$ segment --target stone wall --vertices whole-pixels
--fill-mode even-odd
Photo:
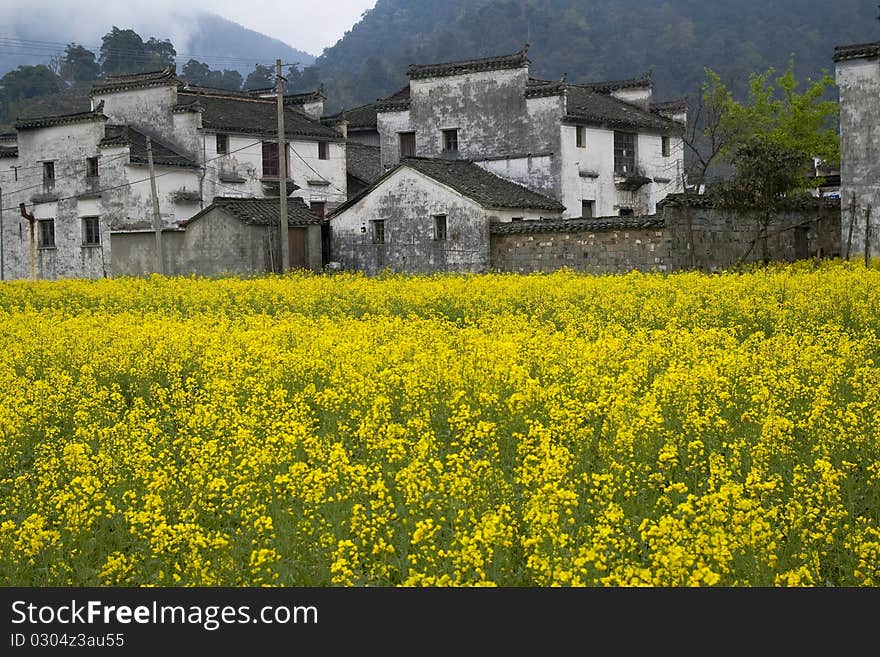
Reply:
[[[655,217],[625,218],[610,217],[598,219],[580,219],[560,221],[527,221],[510,224],[494,224],[490,230],[490,254],[491,268],[496,271],[515,273],[550,272],[564,267],[574,270],[595,273],[615,273],[633,270],[648,271],[666,271],[670,258],[669,240],[662,221]]]
[[[553,271],[563,267],[593,273],[616,273],[634,270],[647,271],[674,271],[691,269],[691,260],[688,245],[692,225],[694,250],[694,268],[714,271],[764,259],[763,246],[755,213],[735,213],[712,207],[705,198],[692,199],[686,208],[681,197],[674,196],[661,203],[659,214],[643,217],[612,217],[555,221],[526,221],[503,224],[493,223],[490,228],[490,268],[495,271],[520,273]],[[771,221],[767,231],[767,257],[773,261],[790,261],[820,257],[837,257],[841,255],[841,226],[839,201],[835,199],[814,199],[794,203]]]
[[[688,248],[690,225],[693,231],[694,268],[714,271],[743,263],[758,262],[765,258],[764,232],[759,212],[735,212],[716,208],[704,197],[691,198],[685,207],[683,195],[671,195],[660,204],[657,215],[664,220],[670,243],[669,270],[686,269],[692,267]],[[841,255],[841,230],[840,201],[836,199],[805,198],[790,203],[784,211],[771,219],[766,229],[766,258],[772,261],[792,261],[818,257],[837,257]]]

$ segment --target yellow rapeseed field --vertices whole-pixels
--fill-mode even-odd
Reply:
[[[162,278],[4,283],[0,295],[0,582],[25,586],[827,586],[880,586],[880,270],[838,261],[777,266],[740,273],[592,276],[565,271],[543,275],[382,276],[297,274],[253,279]]]

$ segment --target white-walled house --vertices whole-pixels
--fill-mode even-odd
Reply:
[[[127,272],[125,267],[112,266],[112,244],[129,240],[155,250],[155,244],[141,234],[153,231],[153,208],[146,152],[147,136],[151,139],[160,215],[164,230],[185,230],[185,221],[211,206],[215,197],[278,198],[279,186],[277,139],[277,100],[259,95],[184,86],[170,69],[142,74],[110,77],[93,83],[90,112],[18,120],[15,135],[5,136],[0,145],[0,187],[2,191],[2,279],[30,277],[32,260],[36,278],[95,277]],[[346,150],[344,134],[320,121],[324,95],[317,93],[284,97],[288,195],[302,200],[319,221],[347,198]],[[221,213],[210,213],[200,227]],[[144,255],[140,263],[156,259]],[[30,235],[31,218],[34,224],[33,239]]]
[[[119,224],[148,230],[152,226],[153,209],[146,149],[146,135],[131,127],[111,124],[98,106],[95,111],[22,120],[16,123],[15,168],[12,182],[8,170],[4,171],[2,211],[3,280],[31,277],[46,279],[109,276],[111,268],[111,231]],[[152,147],[160,214],[167,225],[198,212],[199,167],[194,161],[157,140]]]
[[[478,163],[489,171],[556,198],[566,206],[565,217],[654,214],[658,202],[671,193],[682,192],[683,140],[686,106],[683,102],[653,104],[653,84],[649,75],[631,80],[584,84],[531,79],[526,49],[513,55],[438,64],[409,66],[410,87],[375,105],[382,163],[386,170],[408,156],[465,159]]]
[[[834,55],[836,83],[839,90],[840,120],[840,194],[843,232],[842,244],[850,244],[850,254],[859,256],[867,251],[864,242],[868,241],[868,253],[872,256],[880,255],[880,189],[880,42],[838,46]],[[868,215],[875,217],[868,228]]]
[[[384,269],[406,272],[485,272],[490,266],[490,227],[493,223],[562,218],[564,207],[558,201],[513,182],[499,177],[468,161],[425,158],[406,158],[377,180],[360,194],[338,208],[330,216],[332,257],[344,268],[374,274]]]

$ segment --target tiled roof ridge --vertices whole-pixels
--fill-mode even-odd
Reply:
[[[184,228],[207,214],[214,208],[224,209],[246,224],[269,225],[272,221],[277,222],[278,197],[234,197],[218,196],[213,198],[212,203],[192,217],[179,223]],[[287,201],[288,223],[291,226],[316,225],[322,223],[320,219],[301,197],[289,197]],[[249,208],[254,211],[251,213],[243,212]]]
[[[92,85],[92,93],[103,93],[134,88],[157,86],[172,84],[179,86],[182,82],[176,77],[176,66],[169,66],[164,69],[133,74],[128,74],[109,76],[95,81]]]
[[[16,120],[15,127],[17,130],[38,128],[96,120],[107,120],[107,118],[103,113],[103,101],[94,109],[89,111],[28,118]]]
[[[639,77],[619,80],[603,81],[580,83],[572,83],[571,86],[584,88],[602,93],[609,93],[613,91],[621,89],[647,87],[653,87],[653,70],[648,70]]]
[[[620,217],[576,218],[557,220],[524,221],[495,223],[490,225],[490,234],[515,234],[557,232],[569,233],[620,230],[656,229],[665,227],[665,220],[662,216],[653,215],[642,217]]]
[[[326,100],[326,96],[324,94],[324,86],[322,82],[318,89],[312,91],[287,94],[283,96],[283,103],[292,105],[303,104],[320,100]]]
[[[880,56],[880,41],[876,42],[872,42],[839,46],[835,46],[833,60],[834,62],[851,59],[866,58]]]
[[[410,79],[415,79],[455,75],[467,73],[519,68],[527,66],[530,62],[528,58],[528,44],[516,53],[505,55],[456,61],[417,65],[413,64],[409,66],[408,71]]]

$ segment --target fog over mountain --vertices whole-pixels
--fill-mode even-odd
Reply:
[[[169,39],[176,49],[179,69],[191,57],[210,65],[212,69],[234,69],[245,75],[253,69],[255,63],[271,64],[278,58],[308,66],[316,56],[209,12],[174,8],[177,3],[159,0],[150,3],[153,12],[132,11],[131,7],[111,3],[84,2],[65,4],[43,0],[33,0],[27,12],[8,4],[0,5],[0,75],[21,65],[47,64],[51,57],[62,52],[67,43],[76,42],[99,55],[102,36],[110,31],[114,25],[122,29],[132,29],[145,38],[152,37],[162,40]],[[84,13],[92,5],[95,9],[85,17]]]

